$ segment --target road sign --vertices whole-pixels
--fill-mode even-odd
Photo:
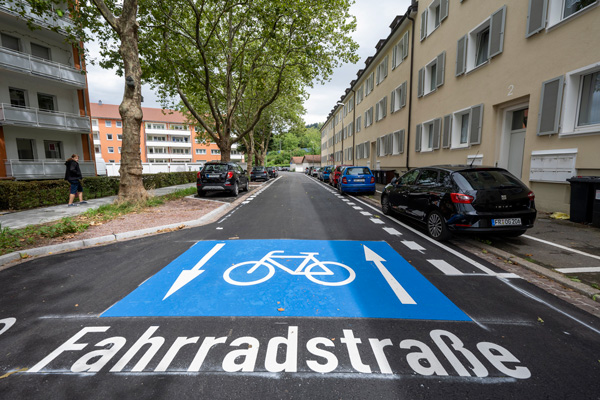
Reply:
[[[104,313],[102,317],[159,316],[282,316],[305,317],[350,317],[416,319],[467,321],[471,320],[423,276],[385,242],[285,240],[200,241]]]

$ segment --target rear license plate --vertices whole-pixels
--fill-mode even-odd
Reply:
[[[521,225],[521,218],[508,218],[504,219],[492,219],[492,226],[512,226]]]
[[[354,179],[354,182],[365,182],[365,179]]]
[[[208,177],[211,178],[219,178],[220,176],[220,174],[208,174]]]

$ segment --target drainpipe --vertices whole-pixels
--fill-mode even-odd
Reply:
[[[352,96],[353,102],[353,122],[352,127],[353,125],[353,129],[352,138],[353,136],[352,143],[353,143],[352,150],[352,165],[355,165],[355,159],[356,153],[355,148],[355,144],[356,126],[355,128],[356,120],[355,116],[356,108],[356,93],[354,89],[352,89],[353,97]]]
[[[406,169],[409,170],[410,168],[409,157],[410,159],[410,142],[411,132],[412,110],[413,88],[414,59],[415,26],[415,20],[409,15],[413,10],[417,12],[418,4],[413,1],[413,2],[407,11],[407,18],[411,21],[412,25],[411,46],[411,56],[410,67],[409,92],[408,97],[409,101],[408,116],[407,141],[406,152]]]

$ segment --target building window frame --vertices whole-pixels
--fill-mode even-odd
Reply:
[[[579,121],[581,113],[584,81],[585,77],[596,75],[597,82],[600,81],[600,62],[567,73],[565,78],[564,93],[564,99],[561,112],[562,122],[562,126],[560,136],[571,136],[581,134],[596,134],[600,133],[600,123],[581,124]],[[594,109],[595,113],[600,113],[600,110]]]

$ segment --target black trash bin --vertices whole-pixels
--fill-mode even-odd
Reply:
[[[573,177],[567,180],[571,185],[570,210],[570,220],[574,222],[587,223],[593,223],[595,211],[598,215],[596,217],[598,226],[600,226],[600,198],[596,195],[600,188],[600,177],[589,176],[591,177]]]
[[[594,200],[593,201],[593,206],[592,225],[596,227],[600,228],[600,179],[599,177],[594,184],[593,193]]]

